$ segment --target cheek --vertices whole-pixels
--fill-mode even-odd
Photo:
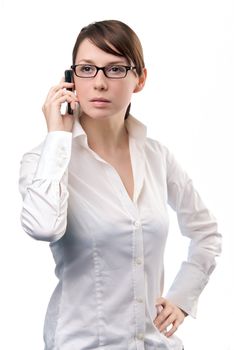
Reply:
[[[116,90],[114,96],[116,96],[120,103],[127,104],[130,102],[132,96],[133,90],[132,86],[121,86],[121,88],[119,88],[117,92]]]
[[[118,82],[114,82],[114,84],[109,84],[107,91],[104,93],[118,104],[128,104],[131,99],[131,97],[135,87],[135,83],[125,84],[115,84]],[[93,87],[89,84],[88,80],[86,83],[85,81],[80,84],[79,83],[75,81],[75,86],[76,94],[81,103],[86,101],[88,96],[90,96],[90,92],[91,92]]]
[[[75,88],[77,97],[82,100],[85,96],[88,96],[88,92],[90,91],[90,86],[89,88],[88,84],[79,84],[79,83],[75,81]]]

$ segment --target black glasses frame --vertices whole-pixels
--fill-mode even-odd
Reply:
[[[121,77],[110,77],[106,74],[106,70],[107,68],[112,66],[112,65],[104,66],[105,67],[99,67],[95,65],[89,64],[86,65],[88,66],[95,67],[96,69],[96,71],[94,75],[85,77],[83,76],[77,75],[76,71],[76,67],[79,66],[84,66],[87,64],[79,64],[75,65],[71,65],[71,68],[77,77],[86,79],[89,78],[94,78],[97,74],[99,70],[102,70],[105,76],[110,79],[121,79],[125,78],[128,72],[129,71],[137,68],[134,66],[117,65],[113,65],[114,66],[120,67],[124,67],[126,70],[125,75]]]

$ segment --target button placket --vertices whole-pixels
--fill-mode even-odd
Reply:
[[[144,334],[142,333],[137,333],[139,334],[135,337],[139,340],[144,340]]]
[[[142,258],[139,257],[135,259],[136,263],[136,264],[141,265],[142,263]]]
[[[145,301],[144,303],[145,294],[144,285],[145,287],[144,276],[143,251],[143,238],[141,221],[138,219],[133,222],[134,228],[134,232],[133,236],[134,242],[134,271],[135,293],[135,300],[136,322],[136,330],[135,339],[137,340],[136,344],[137,346],[137,350],[142,350],[145,343],[141,341],[144,340],[145,326]]]
[[[134,224],[136,229],[140,228],[141,226],[141,222],[138,220],[136,220]]]

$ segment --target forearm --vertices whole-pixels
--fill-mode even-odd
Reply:
[[[64,233],[66,229],[67,217],[67,202],[68,198],[67,181],[67,168],[70,157],[71,141],[71,134],[64,132],[48,133],[41,154],[26,154],[23,158],[21,166],[20,188],[23,198],[23,205],[21,215],[21,223],[26,233],[36,239],[47,241],[54,241],[60,238]]]
[[[221,251],[221,235],[218,231],[217,221],[207,208],[193,185],[193,183],[186,173],[182,169],[172,156],[169,153],[168,158],[168,201],[171,206],[176,212],[180,229],[182,234],[190,239],[190,243],[189,247],[187,260],[183,262],[179,271],[166,296],[170,300],[176,305],[190,315],[196,317],[198,299],[208,281],[210,276],[216,265],[216,257],[220,255]]]

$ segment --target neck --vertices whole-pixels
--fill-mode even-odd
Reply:
[[[95,119],[91,118],[86,115],[81,115],[79,119],[81,125],[87,135],[88,140],[88,144],[91,149],[102,152],[108,154],[114,154],[118,151],[125,149],[128,144],[128,133],[124,121],[124,117],[114,116],[110,118],[100,119]]]

